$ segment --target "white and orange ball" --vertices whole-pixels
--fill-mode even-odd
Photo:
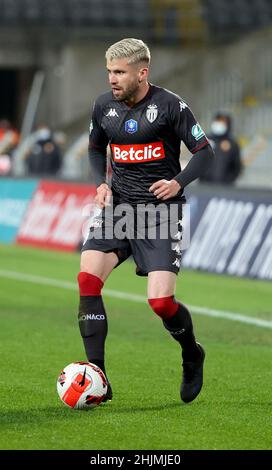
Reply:
[[[99,367],[92,363],[84,362],[75,362],[66,366],[61,372],[57,380],[57,392],[62,402],[68,406],[75,409],[90,409],[99,405],[104,398],[107,392],[107,380],[104,373]]]

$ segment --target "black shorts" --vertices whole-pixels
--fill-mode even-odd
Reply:
[[[152,205],[139,205],[133,208],[127,204],[112,205],[111,207],[101,210],[100,214],[93,217],[90,221],[90,230],[87,237],[82,246],[82,252],[89,250],[95,250],[107,253],[114,252],[118,257],[119,261],[117,266],[132,255],[136,264],[136,274],[140,276],[145,276],[152,271],[169,271],[177,274],[180,269],[182,248],[182,209],[183,201],[176,201],[169,203],[163,203],[156,206]]]

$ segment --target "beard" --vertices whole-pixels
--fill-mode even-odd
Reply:
[[[138,81],[129,85],[125,90],[121,89],[119,90],[113,91],[114,96],[117,101],[130,101],[139,89],[139,85]]]

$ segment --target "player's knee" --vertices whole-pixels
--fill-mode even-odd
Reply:
[[[157,315],[163,319],[172,318],[170,317],[174,316],[178,309],[179,305],[176,301],[175,302],[174,296],[167,296],[169,297],[156,298],[152,299],[148,299],[149,304],[152,309]]]
[[[104,284],[102,280],[98,277],[90,273],[86,272],[80,272],[78,275],[78,284],[79,288],[80,296],[100,296]]]

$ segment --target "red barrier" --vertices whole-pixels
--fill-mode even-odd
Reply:
[[[85,206],[92,204],[96,191],[95,186],[59,182],[41,181],[34,194],[17,236],[16,243],[56,249],[68,251],[74,251],[78,246],[82,238],[82,232],[83,224],[86,223],[86,216],[88,212]]]

